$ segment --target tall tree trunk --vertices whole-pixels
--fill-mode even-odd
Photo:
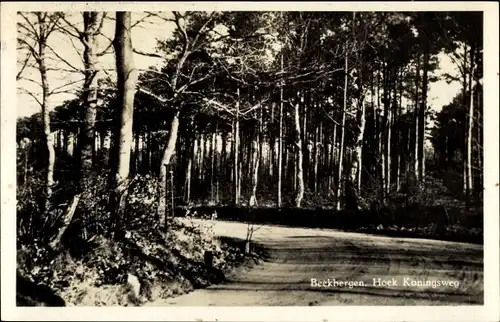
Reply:
[[[334,123],[333,126],[332,146],[331,149],[331,173],[330,178],[331,182],[330,186],[335,188],[335,177],[336,179],[335,173],[337,162],[336,164],[337,158],[337,143],[336,145],[337,139],[337,124]]]
[[[197,136],[195,144],[196,144],[196,150],[195,148],[196,154],[196,158],[195,156],[196,164],[196,177],[198,181],[198,184],[202,184],[202,174],[203,168],[202,170],[203,165],[202,156],[203,135],[200,130]]]
[[[316,135],[314,143],[314,192],[316,196],[318,193],[318,172],[319,152],[319,147],[318,147],[320,139],[320,132],[321,122],[319,127],[316,128]]]
[[[381,90],[384,90],[385,84],[385,79],[382,79],[383,73],[384,65],[382,65],[382,71],[378,70],[377,91],[377,113],[376,117],[377,121],[378,147],[378,157],[379,165],[377,168],[377,179],[380,180],[380,196],[383,201],[383,193],[385,190],[385,163],[386,165],[384,149],[385,126],[384,119],[386,115],[382,116],[382,109],[383,99],[381,94]],[[381,63],[385,64],[384,62]]]
[[[116,12],[116,23],[115,36],[113,44],[115,48],[117,79],[119,115],[116,139],[116,154],[115,191],[115,197],[111,205],[116,206],[115,211],[116,219],[115,226],[119,231],[121,228],[121,222],[124,218],[125,210],[125,203],[127,191],[127,184],[130,168],[132,138],[134,99],[136,88],[137,72],[134,66],[132,41],[131,36],[131,12]]]
[[[217,129],[212,133],[211,146],[211,201],[215,203],[215,180],[216,150],[216,133]]]
[[[131,32],[131,12],[116,12],[116,26],[114,43],[116,56],[117,82],[118,90],[119,117],[118,137],[118,149],[117,168],[115,176],[117,186],[127,178],[129,174],[132,139],[133,113],[136,80],[137,78],[137,72],[134,65]]]
[[[344,76],[344,94],[342,114],[341,129],[340,145],[340,149],[338,157],[338,177],[336,197],[336,209],[339,210],[341,209],[341,196],[343,176],[343,168],[342,170],[343,164],[344,147],[345,131],[346,115],[347,103],[347,96],[348,74],[348,57],[346,53],[345,57]]]
[[[299,100],[301,100],[303,94],[300,90],[297,93],[297,101],[294,106],[295,139],[296,155],[296,161],[295,165],[296,173],[295,178],[296,182],[296,186],[295,207],[301,207],[304,191],[304,185],[303,162],[303,156],[301,135],[300,116],[300,107]]]
[[[374,116],[375,136],[376,142],[375,149],[377,158],[374,167],[375,172],[375,177],[378,182],[379,177],[383,175],[383,171],[381,170],[383,166],[383,162],[380,162],[380,158],[382,157],[382,133],[380,121],[381,101],[380,89],[381,87],[381,74],[379,69],[377,72],[377,85],[376,89],[377,97],[377,105],[374,109]]]
[[[356,157],[356,162],[357,190],[360,194],[361,187],[363,162],[362,164],[363,156],[363,145],[365,128],[366,122],[366,118],[365,103],[363,99],[360,103],[361,106],[360,109],[359,132],[356,141],[355,151]]]
[[[483,118],[482,97],[481,92],[478,88],[476,98],[477,100],[476,105],[477,109],[476,110],[477,115],[476,132],[476,138],[477,142],[476,146],[477,150],[477,158],[478,166],[477,171],[479,187],[478,186],[478,191],[482,196],[483,178],[483,135],[482,126],[483,122]]]
[[[240,182],[239,159],[239,142],[240,138],[239,137],[239,114],[240,94],[240,90],[241,89],[237,88],[236,114],[235,118],[234,135],[234,191],[235,195],[234,200],[235,205],[239,205],[240,191]]]
[[[473,127],[474,111],[474,83],[475,51],[475,42],[473,42],[471,46],[470,53],[471,65],[470,65],[469,90],[469,109],[468,113],[467,136],[467,167],[466,165],[467,173],[467,183],[466,187],[467,197],[471,196],[473,189],[473,176],[472,169],[473,165],[472,160],[472,156],[473,152],[472,147]]]
[[[251,190],[251,194],[249,200],[249,206],[252,207],[257,206],[257,201],[256,194],[258,183],[259,166],[260,160],[259,154],[260,148],[260,124],[258,128],[254,129],[254,133],[256,133],[255,137],[252,141],[253,148],[252,151],[252,161],[251,163],[253,168],[253,172],[251,177],[252,185]]]
[[[401,164],[402,162],[401,155],[404,150],[406,146],[402,147],[402,142],[404,142],[403,133],[404,133],[403,129],[401,125],[402,103],[403,93],[403,82],[404,72],[405,71],[401,70],[399,86],[399,100],[397,117],[395,123],[399,124],[398,125],[398,135],[397,139],[396,146],[398,150],[397,153],[397,158],[396,163],[397,161],[396,170],[397,168],[396,177],[396,188],[398,192],[401,188],[400,184],[401,180],[400,181],[401,171]]]
[[[359,206],[359,202],[358,200],[360,195],[362,176],[362,168],[363,144],[366,121],[365,110],[365,98],[363,86],[364,86],[362,77],[364,66],[363,62],[364,58],[359,52],[356,52],[356,63],[355,61],[358,76],[355,81],[356,90],[357,92],[355,101],[355,105],[357,110],[357,134],[353,150],[354,156],[353,160],[354,162],[352,171],[353,175],[351,179],[352,183],[354,203],[355,211]],[[356,30],[356,12],[353,12],[353,36],[356,46],[358,42]]]
[[[103,162],[104,164],[105,158],[105,145],[106,133],[105,131],[101,131],[99,134],[99,138],[100,144],[99,142],[100,147],[99,152],[99,156],[100,162]]]
[[[419,155],[418,151],[419,143],[419,107],[420,103],[419,99],[420,73],[420,57],[417,53],[416,77],[416,84],[415,88],[416,92],[415,95],[415,117],[414,115],[415,121],[415,139],[414,162],[414,168],[415,178],[419,179]]]
[[[167,188],[168,172],[172,170],[171,167],[171,159],[174,154],[178,135],[179,121],[179,116],[180,112],[178,110],[174,115],[171,121],[169,134],[166,146],[164,150],[160,166],[160,178],[159,183],[158,192],[159,203],[157,211],[157,215],[159,219],[160,226],[166,226],[166,216],[168,215],[167,202],[168,195]],[[172,189],[174,187],[169,187]]]
[[[309,110],[308,106],[308,102],[306,102],[304,96],[306,91],[304,91],[301,96],[300,104],[303,106],[303,127],[302,140],[303,162],[303,166],[306,170],[303,173],[304,182],[309,186],[310,184],[310,178],[309,174],[310,166],[310,156],[308,142],[307,122]]]
[[[185,192],[185,202],[189,205],[191,201],[191,190],[192,174],[193,160],[195,155],[196,143],[195,145],[196,139],[196,130],[194,130],[192,135],[188,140],[189,144],[187,148],[187,153],[188,163],[186,169]],[[191,128],[195,128],[194,120],[193,118],[191,121]]]
[[[49,101],[50,91],[47,77],[46,54],[46,43],[40,40],[39,45],[39,61],[38,61],[42,87],[42,109],[44,138],[48,154],[48,157],[45,187],[45,207],[44,211],[47,212],[51,210],[51,204],[52,188],[54,184],[54,170],[55,160],[54,137],[53,133],[51,133],[50,120],[50,112]]]
[[[419,165],[420,165],[419,173],[419,177],[420,182],[424,182],[425,178],[425,152],[426,130],[426,114],[427,104],[428,82],[429,56],[429,50],[428,45],[425,45],[424,51],[423,64],[422,90],[422,103],[419,112],[419,116],[420,134],[419,132],[420,141],[419,145],[420,159]]]
[[[280,85],[280,97],[279,120],[279,126],[278,149],[278,166],[277,170],[278,174],[277,173],[278,178],[277,189],[277,207],[281,209],[282,195],[282,176],[283,168],[282,170],[283,160],[283,88],[284,84],[282,79]],[[281,69],[283,72],[283,54],[281,54]]]
[[[190,204],[191,200],[191,176],[192,170],[193,154],[193,150],[195,150],[191,147],[189,154],[187,167],[186,170],[186,183],[185,188],[186,204]]]
[[[98,61],[97,52],[99,47],[98,38],[104,17],[104,12],[84,12],[83,15],[84,28],[81,39],[84,46],[83,61],[84,59],[84,73],[85,77],[83,90],[84,98],[84,118],[81,127],[79,140],[80,168],[80,188],[84,188],[86,178],[88,178],[93,165],[93,155],[95,140],[95,126],[97,111],[98,71],[97,65]]]
[[[362,157],[365,122],[365,106],[363,90],[363,84],[361,76],[363,69],[362,59],[358,51],[356,52],[354,65],[358,76],[354,79],[355,95],[352,101],[353,105],[356,109],[356,132],[354,145],[352,149],[352,153],[349,168],[350,166],[350,173],[349,184],[345,184],[346,205],[349,210],[353,210],[355,211],[359,209],[359,198],[361,181],[362,165]],[[353,38],[356,46],[357,42],[356,31],[356,13],[353,11]]]
[[[391,115],[392,113],[390,104],[391,98],[391,90],[389,87],[390,83],[388,79],[386,85],[386,89],[384,89],[385,110],[384,115],[385,120],[384,123],[386,131],[385,154],[385,160],[386,164],[385,166],[386,176],[385,174],[386,180],[384,185],[385,187],[385,194],[389,194],[391,186],[391,150],[392,120]]]
[[[135,145],[134,150],[134,161],[135,159],[134,165],[136,175],[139,172],[141,162],[140,147],[140,133],[136,133],[135,135],[134,142]]]
[[[204,184],[205,176],[205,154],[207,142],[206,141],[206,137],[205,133],[201,132],[200,133],[200,138],[201,136],[200,143],[200,179],[203,184]]]
[[[346,182],[345,189],[346,201],[348,201],[346,205],[349,210],[359,210],[359,199],[361,179],[363,141],[365,122],[365,109],[364,98],[362,97],[357,100],[356,104],[358,109],[357,132],[355,137],[355,141],[353,149],[352,148],[351,163],[347,166],[350,168],[349,175],[350,175],[349,182]]]

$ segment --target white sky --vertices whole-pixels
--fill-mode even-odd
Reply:
[[[164,39],[169,37],[176,26],[172,23],[163,21],[157,18],[150,18],[135,27],[132,33],[133,46],[145,52],[154,52],[157,38]],[[69,37],[55,32],[49,39],[50,46],[61,56],[76,68],[84,68],[76,49],[81,51],[82,46],[78,40],[74,39],[72,45]],[[453,99],[461,88],[457,82],[448,84],[443,80],[430,84],[428,100],[431,107],[435,110],[439,110]],[[50,88],[54,89],[72,82],[76,83],[62,89],[71,91],[82,87],[82,83],[78,81],[83,79],[83,75],[79,73],[73,73],[58,71],[50,71],[48,76]],[[32,97],[17,90],[18,102],[17,111],[18,117],[27,116],[40,111],[40,106]],[[436,74],[448,73],[456,76],[458,71],[447,55],[439,54],[440,68]],[[136,67],[140,69],[145,69],[150,66],[159,63],[159,59],[147,57],[135,54],[134,56]],[[114,69],[115,63],[114,54],[110,53],[99,58],[101,66],[106,69]],[[26,89],[40,97],[41,90],[38,85],[22,79],[17,86]],[[73,96],[69,92],[51,96],[50,100],[52,109]],[[103,27],[103,32],[108,38],[112,38],[114,33],[114,21],[107,19]],[[39,75],[36,69],[28,69],[24,71],[24,76],[39,82]],[[75,22],[81,28],[82,22],[81,13],[73,13],[70,20]],[[132,12],[132,24],[142,18],[144,13]],[[103,51],[109,44],[109,40],[100,36],[100,47]],[[69,68],[64,63],[52,61],[51,66]],[[108,16],[114,18],[114,13]]]

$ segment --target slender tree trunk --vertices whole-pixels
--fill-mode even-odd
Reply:
[[[365,107],[362,78],[359,75],[354,81],[356,96],[353,100],[354,105],[356,109],[357,120],[356,121],[356,131],[355,142],[352,151],[350,175],[350,181],[348,186],[346,183],[346,189],[345,194],[350,200],[349,202],[350,210],[359,210],[359,198],[361,186],[362,162],[363,143],[365,126]],[[358,52],[356,52],[354,64],[358,74],[361,75],[363,70],[362,58]],[[353,11],[353,39],[357,45],[356,28],[356,13]]]
[[[420,57],[421,56],[417,55],[416,75],[416,79],[415,110],[415,139],[414,162],[414,168],[415,178],[419,179],[419,155],[418,151],[419,141],[419,116],[418,118],[419,112],[419,107],[420,103],[419,99],[420,67]]]
[[[316,132],[316,136],[314,144],[315,149],[314,150],[314,192],[316,196],[318,193],[318,171],[319,153],[319,149],[318,144],[320,140],[320,130],[321,124],[320,122],[320,127],[317,127]]]
[[[186,170],[186,187],[185,185],[186,193],[186,203],[189,204],[190,204],[191,200],[191,182],[192,162],[193,158],[192,156],[192,152],[188,153],[190,154],[188,158],[188,164]]]
[[[158,194],[159,199],[159,203],[157,213],[159,220],[160,226],[166,225],[167,207],[167,188],[168,172],[172,170],[171,167],[171,159],[174,154],[178,135],[179,121],[179,111],[177,111],[172,118],[166,146],[164,150],[160,166],[160,176]]]
[[[50,120],[50,112],[49,101],[50,91],[47,77],[46,54],[46,43],[40,40],[39,45],[39,70],[41,78],[42,90],[42,104],[43,128],[46,146],[48,153],[48,158],[45,187],[45,212],[49,212],[51,209],[51,204],[52,188],[54,184],[54,170],[55,160],[54,137],[53,133],[51,133]]]
[[[336,179],[335,173],[337,162],[336,164],[337,156],[337,143],[336,145],[337,137],[337,124],[333,123],[333,135],[332,139],[331,156],[331,173],[330,177],[331,183],[331,187],[335,187],[335,177]]]
[[[301,95],[304,94],[299,91],[297,94],[297,100],[298,100],[294,106],[295,139],[296,153],[296,161],[295,165],[296,173],[295,177],[296,182],[296,186],[295,207],[301,207],[304,191],[304,185],[303,162],[303,156],[301,136],[300,117],[300,108],[299,99],[301,99]]]
[[[352,179],[354,196],[357,209],[360,205],[358,200],[361,193],[362,171],[363,164],[362,164],[364,136],[366,121],[365,100],[365,96],[363,86],[364,86],[362,77],[361,77],[364,67],[363,61],[364,57],[362,57],[360,53],[356,53],[356,65],[359,75],[356,80],[355,84],[357,88],[357,96],[355,104],[358,116],[357,125],[357,136],[355,141],[355,145],[353,149],[354,157],[355,155],[353,169],[355,173]],[[358,41],[357,36],[355,33],[356,28],[353,28],[353,36],[357,44]],[[356,27],[356,12],[353,12],[353,23]]]
[[[252,185],[251,191],[251,195],[249,199],[249,206],[252,207],[257,206],[257,201],[256,194],[258,183],[259,166],[259,162],[260,156],[259,158],[260,134],[260,126],[256,129],[254,129],[254,132],[257,133],[251,144],[253,145],[252,158],[252,164],[253,172],[251,177]]]
[[[234,135],[234,183],[235,197],[234,199],[235,205],[239,205],[240,191],[240,182],[239,159],[239,114],[240,94],[240,90],[238,87],[237,91],[236,112],[235,120]]]
[[[375,127],[376,149],[375,149],[377,157],[375,167],[376,181],[383,175],[383,162],[380,162],[380,158],[383,156],[382,151],[382,130],[380,118],[381,104],[381,97],[380,93],[381,83],[381,74],[379,70],[377,72],[377,85],[376,89],[377,97],[377,105],[375,110],[374,108],[374,121]]]
[[[351,206],[349,210],[359,210],[359,198],[361,181],[362,163],[363,140],[365,123],[365,106],[363,98],[359,98],[356,103],[358,106],[358,112],[359,118],[356,125],[358,127],[354,146],[352,150],[351,162],[350,169],[350,174],[349,183],[345,185],[345,193],[350,199],[349,205]]]
[[[304,181],[310,187],[310,178],[309,174],[310,166],[310,156],[308,142],[307,121],[309,109],[308,110],[308,105],[304,98],[305,93],[306,92],[302,93],[300,102],[303,107],[303,127],[302,140],[303,162],[303,168],[305,168],[305,171],[303,171],[303,175]]]
[[[345,133],[346,113],[347,105],[347,96],[348,74],[348,57],[346,53],[345,59],[344,74],[345,74],[344,79],[344,94],[342,114],[341,129],[340,145],[340,149],[338,157],[338,177],[336,199],[336,209],[339,210],[341,209],[341,196],[343,176],[343,171],[342,167],[343,165],[344,145]]]
[[[406,145],[402,146],[404,141],[403,134],[403,129],[401,126],[402,103],[403,91],[403,81],[404,71],[402,70],[400,75],[399,92],[399,100],[397,117],[395,123],[399,124],[398,125],[398,134],[397,139],[396,146],[398,150],[397,152],[396,179],[396,188],[398,192],[400,188],[401,165],[402,161],[401,158],[402,150],[404,151]]]
[[[133,113],[135,90],[135,86],[137,74],[134,64],[131,34],[131,12],[116,12],[116,28],[114,44],[116,55],[116,63],[118,82],[117,80],[118,87],[119,119],[118,150],[117,169],[115,177],[117,185],[128,178],[130,166],[130,160],[132,140]]]
[[[426,45],[424,50],[423,65],[422,96],[422,104],[419,111],[419,119],[420,131],[419,135],[420,139],[419,147],[420,151],[420,160],[419,164],[420,166],[419,177],[420,182],[424,182],[425,178],[425,159],[426,161],[425,152],[426,130],[426,120],[427,98],[428,86],[429,52],[428,45]]]
[[[84,46],[83,61],[84,59],[84,74],[85,76],[83,89],[84,93],[84,117],[81,128],[79,140],[80,164],[80,187],[84,189],[85,180],[89,175],[92,168],[95,140],[95,126],[97,111],[98,71],[97,65],[98,61],[97,53],[98,49],[98,38],[104,17],[104,12],[83,12],[84,31],[82,35],[82,42]]]
[[[477,169],[479,188],[478,186],[478,191],[482,196],[483,178],[483,135],[482,126],[483,122],[482,109],[483,111],[482,105],[482,101],[481,92],[478,88],[476,97],[477,101],[477,108],[476,112],[477,114],[476,133],[477,145],[476,143],[477,151],[477,155],[478,169]]]
[[[215,168],[216,162],[215,164],[216,158],[216,132],[214,132],[213,134],[212,132],[211,149],[211,201],[215,203]]]
[[[204,185],[205,175],[205,154],[207,142],[205,133],[201,132],[200,135],[200,179]]]
[[[136,88],[137,72],[134,65],[132,41],[131,36],[131,12],[116,12],[116,21],[115,38],[113,43],[115,48],[116,61],[117,79],[119,115],[118,120],[119,120],[116,138],[116,153],[115,190],[115,195],[111,204],[116,207],[115,210],[116,219],[115,224],[118,232],[121,228],[121,222],[124,218],[125,212],[125,203],[127,192],[127,184],[130,168],[132,139],[134,99]]]
[[[386,78],[382,79],[383,74],[383,70],[385,67],[385,62],[383,62],[382,71],[378,71],[377,100],[377,112],[376,119],[377,117],[378,149],[378,155],[379,159],[378,174],[377,178],[380,180],[380,191],[381,199],[384,200],[385,182],[385,167],[386,163],[385,158],[385,146],[384,142],[385,134],[385,125],[384,121],[385,119],[385,115],[382,116],[382,109],[383,99],[380,91],[385,89],[385,79]]]
[[[100,144],[99,142],[100,147],[99,152],[99,157],[101,162],[104,162],[105,158],[105,150],[104,146],[105,144],[105,140],[106,136],[104,131],[103,131],[99,133],[99,138]]]
[[[471,46],[470,53],[471,64],[470,68],[469,87],[469,109],[468,113],[467,136],[467,167],[466,165],[467,173],[467,184],[466,188],[467,196],[470,197],[473,191],[473,178],[472,165],[473,167],[472,158],[473,151],[472,148],[473,127],[474,111],[474,71],[475,63],[474,59],[475,49],[475,43],[473,42]]]
[[[357,140],[355,150],[356,148],[356,154],[357,160],[356,164],[357,168],[356,172],[357,178],[357,190],[359,194],[361,190],[362,177],[362,173],[363,163],[362,164],[363,157],[363,147],[364,135],[366,123],[366,119],[365,102],[361,100],[361,106],[359,126],[359,132]]]
[[[282,175],[283,153],[283,87],[284,85],[281,79],[280,90],[280,99],[279,122],[279,126],[278,149],[278,166],[277,170],[278,174],[277,193],[277,207],[281,209],[282,195]],[[283,54],[281,54],[281,69],[283,72]]]
[[[134,161],[135,167],[135,172],[136,174],[139,173],[140,166],[141,162],[140,149],[140,134],[136,132],[134,141],[135,145],[134,152],[134,157],[135,163]]]
[[[385,192],[386,194],[390,193],[391,183],[391,147],[392,125],[392,119],[391,115],[392,113],[390,103],[391,97],[390,99],[391,93],[390,89],[386,89],[388,90],[388,94],[386,98],[385,113],[385,118],[386,136],[387,134],[385,145],[385,155],[386,167],[385,165],[386,175]],[[389,84],[386,85],[389,86]]]
[[[325,145],[326,141],[325,140],[324,133],[323,122],[320,121],[319,137],[318,144],[319,142],[318,152],[319,156],[318,157],[318,168],[319,166],[317,173],[319,172],[320,173],[325,171],[325,157],[326,159],[325,152]],[[324,179],[322,181],[317,174],[315,180],[318,181],[318,189],[317,193],[319,193],[319,191],[324,191],[325,183],[325,177],[321,177]],[[319,101],[318,104],[322,104]]]
[[[202,159],[203,139],[203,134],[199,131],[196,146],[197,144],[196,154],[196,158],[197,176],[198,184],[202,184],[203,161]]]
[[[187,153],[188,155],[188,163],[186,169],[185,193],[185,200],[186,204],[190,204],[191,200],[191,190],[192,174],[192,170],[193,160],[195,155],[196,143],[195,145],[196,139],[196,132],[194,132],[192,136],[189,140],[189,146],[187,147],[188,151]],[[191,123],[191,127],[195,128],[194,127],[194,120],[192,120]]]
[[[226,181],[227,181],[227,172],[225,171],[221,171],[221,169],[225,169],[226,167],[227,153],[227,145],[228,145],[227,141],[227,137],[225,132],[222,132],[221,135],[221,141],[222,148],[220,160],[220,164],[221,166],[219,170],[222,174],[221,176],[221,180]]]

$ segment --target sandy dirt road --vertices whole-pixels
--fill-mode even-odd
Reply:
[[[152,302],[145,306],[280,306],[379,305],[483,305],[483,246],[479,245],[420,239],[394,238],[321,229],[292,228],[266,225],[256,225],[253,240],[261,246],[267,254],[266,259],[258,265],[237,269],[227,277],[227,282],[202,289],[174,298]],[[247,224],[218,221],[214,226],[217,236],[245,239]],[[311,280],[324,281],[325,287],[314,286]],[[425,284],[425,280],[434,281],[435,285]],[[339,285],[340,280],[352,285]]]

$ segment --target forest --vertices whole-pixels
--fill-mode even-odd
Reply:
[[[52,288],[64,302],[76,305],[136,305],[218,282],[221,272],[242,263],[249,255],[236,244],[217,240],[209,226],[220,220],[338,229],[402,236],[433,238],[483,243],[483,12],[355,12],[176,11],[163,12],[17,12],[17,73],[18,101],[36,105],[35,113],[17,118],[17,222],[18,286]],[[435,107],[429,93],[442,82],[458,84],[460,89],[449,103]],[[123,279],[132,286],[137,278],[141,291],[125,300],[118,296]],[[152,50],[141,45],[150,28],[165,30]],[[176,218],[210,218],[204,226]],[[22,294],[18,291],[18,303],[41,302]],[[145,58],[159,62],[143,69],[136,66]],[[443,72],[439,63],[446,56],[452,68]],[[214,263],[205,259],[208,249],[215,254]],[[70,51],[77,53],[76,62],[64,56]],[[141,38],[131,31],[142,28]],[[101,61],[112,59],[109,68]]]

